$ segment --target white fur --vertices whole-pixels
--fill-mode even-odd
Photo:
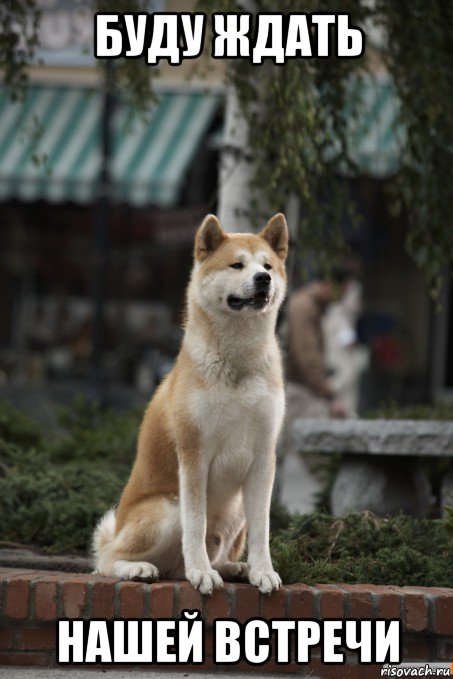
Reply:
[[[101,518],[96,527],[93,535],[92,546],[92,551],[96,567],[96,571],[104,574],[106,565],[106,556],[114,539],[116,526],[115,512],[112,508]]]

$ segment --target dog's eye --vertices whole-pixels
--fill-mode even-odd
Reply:
[[[231,263],[230,267],[239,270],[244,268],[244,264],[241,262],[236,262],[232,264]]]
[[[272,268],[272,267],[269,263],[265,263],[264,266],[265,269],[267,270],[271,270]]]

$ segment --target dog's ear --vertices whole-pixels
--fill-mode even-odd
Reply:
[[[216,216],[211,214],[207,215],[198,229],[195,239],[195,248],[194,255],[197,260],[202,261],[211,253],[215,251],[219,246],[227,237],[221,226],[219,221]]]
[[[285,260],[288,252],[288,242],[289,238],[288,229],[285,217],[281,212],[272,217],[264,229],[259,234],[263,239],[267,241],[280,259]]]

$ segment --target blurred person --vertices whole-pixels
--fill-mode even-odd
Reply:
[[[323,325],[323,317],[331,303],[343,295],[351,278],[350,272],[344,268],[333,271],[332,278],[328,280],[318,279],[298,289],[290,296],[287,309],[287,427],[296,418],[346,417],[347,408],[337,395],[329,379],[327,371]]]
[[[368,359],[368,353],[366,348],[358,342],[357,323],[363,308],[362,291],[361,283],[356,279],[352,279],[347,282],[345,291],[341,298],[331,304],[328,308],[323,319],[323,327],[327,368],[329,375],[329,383],[337,399],[343,404],[348,417],[356,417],[358,413],[359,387],[361,375],[367,367]]]

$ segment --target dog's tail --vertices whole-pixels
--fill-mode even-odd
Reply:
[[[107,575],[107,562],[110,562],[109,557],[115,536],[116,524],[115,509],[110,509],[99,521],[95,529],[92,540],[92,556],[96,572]]]

